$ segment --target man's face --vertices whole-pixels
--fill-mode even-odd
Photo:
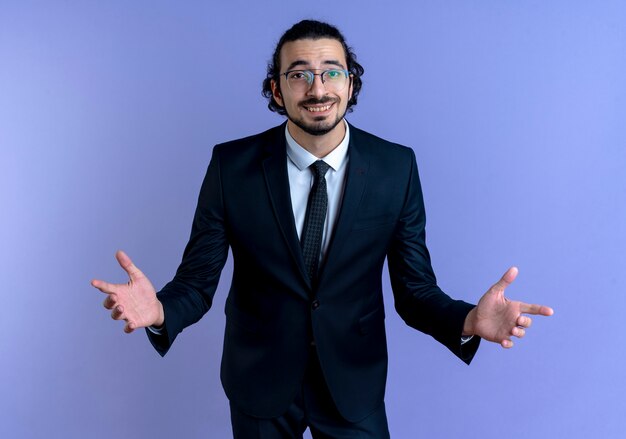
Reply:
[[[352,78],[348,79],[342,90],[336,91],[322,83],[320,76],[316,75],[311,85],[303,91],[295,91],[288,86],[285,75],[280,75],[279,84],[272,80],[273,97],[279,105],[283,106],[290,121],[308,134],[319,136],[327,133],[334,129],[341,121],[345,115],[347,108],[347,104],[352,95]],[[282,47],[280,54],[281,73],[292,70],[310,70],[317,74],[329,69],[347,69],[347,63],[344,51],[340,42],[334,39],[304,39],[286,43]]]

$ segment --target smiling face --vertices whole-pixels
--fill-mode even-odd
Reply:
[[[305,133],[311,136],[323,136],[328,135],[342,139],[345,126],[340,123],[345,115],[348,102],[352,95],[352,82],[351,77],[341,91],[336,91],[322,83],[321,77],[316,75],[311,86],[298,92],[289,87],[284,74],[279,77],[279,84],[272,80],[272,90],[275,101],[285,109],[290,125],[290,131],[295,138]],[[338,40],[327,38],[320,39],[303,39],[285,43],[280,52],[280,74],[292,70],[310,70],[317,74],[329,69],[347,69],[346,58],[343,47]]]

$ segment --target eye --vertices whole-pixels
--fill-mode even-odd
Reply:
[[[288,74],[288,80],[293,81],[305,81],[309,82],[309,79],[312,74],[309,74],[309,72],[302,70],[298,71],[293,71]]]
[[[343,72],[340,70],[330,70],[326,72],[326,77],[331,80],[336,79],[340,79],[342,76]]]

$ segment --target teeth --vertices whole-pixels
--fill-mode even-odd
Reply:
[[[326,105],[328,106],[320,107],[309,107],[306,109],[310,112],[316,112],[325,111],[329,109],[330,109],[331,105]]]

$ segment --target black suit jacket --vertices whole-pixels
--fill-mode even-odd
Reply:
[[[292,211],[287,170],[285,124],[260,134],[216,146],[200,193],[190,239],[175,278],[157,294],[165,309],[165,330],[162,336],[147,332],[158,353],[164,355],[182,330],[200,319],[209,309],[230,245],[234,261],[234,272],[226,304],[226,326],[220,377],[228,397],[240,409],[259,418],[281,415],[294,399],[303,379],[312,339],[316,345],[320,363],[333,398],[341,414],[350,421],[358,421],[376,409],[383,400],[387,373],[387,355],[381,275],[384,261],[387,257],[396,310],[408,325],[432,336],[469,364],[478,346],[477,338],[461,347],[460,339],[464,320],[472,305],[451,299],[437,287],[425,241],[425,218],[422,195],[414,153],[410,148],[391,143],[350,126],[349,160],[342,204],[316,288],[311,285],[306,274]]]

